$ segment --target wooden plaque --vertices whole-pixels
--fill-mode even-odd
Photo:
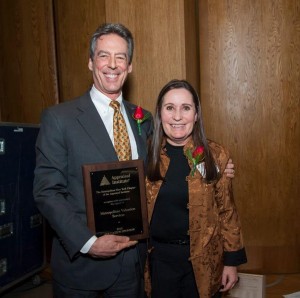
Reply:
[[[98,236],[109,234],[128,236],[132,240],[148,238],[148,226],[145,185],[145,180],[143,160],[131,160],[129,161],[121,161],[104,163],[88,164],[82,166],[86,204],[87,219],[88,227]]]

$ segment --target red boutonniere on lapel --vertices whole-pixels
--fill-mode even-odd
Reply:
[[[190,148],[186,150],[186,155],[188,158],[192,163],[191,176],[194,176],[194,174],[198,164],[204,160],[204,147],[202,146],[198,146],[192,153]]]
[[[150,117],[150,113],[146,113],[144,116],[144,113],[141,107],[139,106],[137,106],[133,115],[132,115],[133,117],[136,121],[137,122],[138,130],[139,135],[141,135],[141,124]]]

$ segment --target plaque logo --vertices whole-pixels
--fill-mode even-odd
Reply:
[[[107,179],[105,175],[104,175],[100,183],[100,186],[110,185],[111,184],[108,179]]]

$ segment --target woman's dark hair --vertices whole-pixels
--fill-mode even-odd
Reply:
[[[129,64],[133,63],[132,62],[133,55],[134,45],[133,37],[130,31],[124,25],[117,23],[106,23],[97,28],[90,41],[90,57],[92,61],[94,58],[97,39],[103,35],[114,34],[116,34],[122,38],[127,42],[128,50],[128,54]]]
[[[210,152],[207,140],[205,134],[203,125],[200,101],[197,93],[190,83],[184,80],[172,80],[163,87],[158,96],[155,112],[154,119],[154,129],[152,138],[149,147],[148,161],[147,174],[149,180],[152,181],[162,180],[163,178],[160,172],[160,164],[161,160],[160,156],[161,150],[162,145],[165,134],[163,130],[161,118],[161,111],[164,97],[168,91],[175,89],[185,89],[191,93],[196,110],[197,114],[197,119],[194,126],[192,133],[192,137],[195,147],[200,146],[204,146],[205,161],[206,179],[209,183],[210,182],[216,179],[218,175],[213,157]]]

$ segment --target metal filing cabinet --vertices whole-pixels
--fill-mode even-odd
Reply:
[[[34,125],[11,123],[0,123],[0,293],[42,270],[45,265],[45,257],[44,224],[42,217],[35,205],[33,197],[33,183],[35,163],[35,145],[36,139],[39,129],[38,125]]]

